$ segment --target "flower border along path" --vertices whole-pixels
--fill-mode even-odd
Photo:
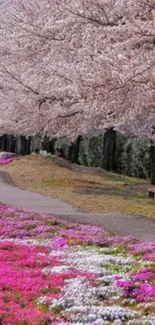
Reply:
[[[11,163],[14,159],[13,157],[11,158],[0,158],[0,167],[2,165],[6,165]]]
[[[155,220],[144,216],[127,215],[117,214],[112,214],[108,213],[99,215],[100,214],[87,214],[79,211],[66,202],[58,199],[21,189],[15,186],[12,182],[10,175],[6,172],[1,170],[0,173],[0,202],[13,206],[22,208],[30,211],[42,213],[48,213],[53,215],[60,216],[66,220],[80,223],[79,222],[103,227],[106,230],[119,235],[128,235],[132,234],[134,236],[138,239],[142,240],[155,241]]]
[[[1,205],[0,210],[0,325],[70,325],[74,324],[101,325],[155,325],[155,243],[147,242],[140,242],[130,236],[122,237],[112,236],[100,227],[71,223],[49,215],[39,214]]]

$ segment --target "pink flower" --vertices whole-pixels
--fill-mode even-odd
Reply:
[[[12,162],[13,160],[13,158],[1,158],[0,161],[0,165],[6,165]]]
[[[60,249],[64,250],[68,247],[66,239],[62,238],[63,237],[59,237],[52,240],[52,248],[56,249]]]

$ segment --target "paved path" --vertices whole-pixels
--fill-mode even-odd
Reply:
[[[155,241],[155,221],[150,218],[146,218],[145,216],[139,216],[116,214],[87,214],[78,210],[69,204],[63,201],[47,196],[21,189],[15,186],[12,182],[10,177],[8,173],[0,171],[0,202],[32,211],[43,213],[48,213],[53,215],[57,215],[66,220],[90,224],[94,225],[98,225],[111,232],[120,235],[128,235],[130,234],[134,236],[138,239],[150,241]]]

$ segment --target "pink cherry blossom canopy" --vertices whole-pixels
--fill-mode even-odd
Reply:
[[[155,123],[155,4],[154,0],[69,0],[33,0],[29,1],[17,0],[0,1],[1,28],[0,33],[0,96],[1,102],[0,133],[7,133],[31,135],[35,134],[50,135],[65,135],[73,139],[79,134],[84,134],[98,130],[102,132],[107,127],[114,127],[137,136],[151,137],[152,127]]]

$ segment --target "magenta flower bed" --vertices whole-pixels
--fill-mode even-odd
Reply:
[[[6,165],[10,163],[15,159],[13,158],[1,158],[0,161],[0,165]]]
[[[155,253],[155,243],[139,242],[131,236],[123,237],[111,236],[101,228],[85,225],[81,225],[70,223],[49,215],[32,213],[1,205],[0,210],[0,325],[53,325],[64,324],[124,325],[150,325],[155,324],[155,267],[154,263]]]
[[[122,281],[118,278],[116,276],[117,281],[117,283],[116,281],[118,287],[123,288],[123,293],[126,298],[132,298],[139,302],[151,301],[155,296],[155,284],[154,286],[155,280],[155,276],[154,269],[148,268],[149,269],[145,268],[135,273],[131,273],[130,276],[130,280],[126,281]]]

